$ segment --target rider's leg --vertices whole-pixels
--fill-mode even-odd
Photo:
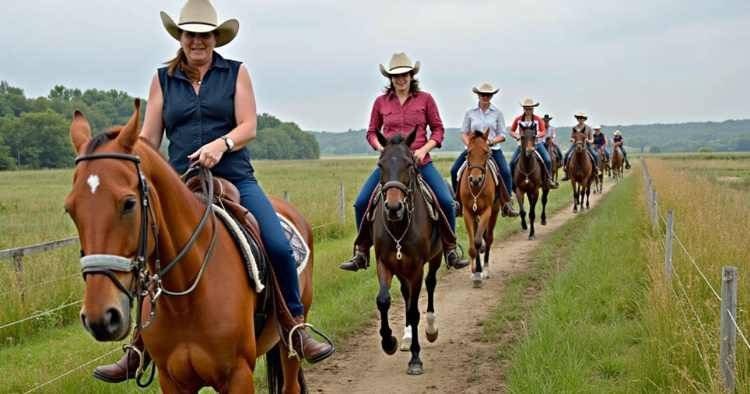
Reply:
[[[365,181],[354,203],[355,213],[355,222],[358,231],[365,231],[368,229],[362,226],[362,222],[372,194],[376,187],[380,179],[380,169],[376,167],[369,177]],[[369,264],[369,250],[371,245],[366,241],[371,237],[362,235],[358,235],[357,240],[355,244],[353,257],[339,266],[341,269],[353,271],[366,268]]]
[[[631,167],[627,157],[627,153],[624,147],[625,146],[620,146],[620,149],[623,154],[625,165],[626,169],[629,169]]]
[[[126,380],[135,378],[140,362],[140,357],[137,352],[131,349],[127,349],[122,357],[116,362],[111,364],[99,366],[95,368],[93,376],[98,379],[110,383],[118,383]],[[132,346],[142,352],[144,359],[143,364],[144,371],[148,366],[151,360],[148,352],[146,351],[139,331],[135,332]]]
[[[278,316],[283,329],[287,333],[297,325],[304,323],[305,317],[305,311],[301,299],[296,264],[291,246],[285,236],[274,208],[260,186],[255,179],[247,179],[235,183],[240,193],[241,205],[249,210],[256,219],[261,230],[261,238],[268,254],[285,303],[291,316]],[[305,332],[304,326],[295,330],[299,335],[299,339],[293,341],[294,349],[310,362],[322,361],[333,353],[333,349],[330,344],[317,342]],[[276,310],[284,310],[283,306]]]
[[[566,152],[564,156],[563,157],[563,166],[564,174],[565,174],[562,180],[562,181],[566,181],[570,179],[569,176],[567,169],[567,164],[569,160],[575,146],[573,143]]]
[[[513,199],[512,194],[513,189],[512,178],[509,167],[503,153],[502,149],[491,150],[492,157],[496,164],[500,172],[500,175],[510,197],[510,201],[504,204],[502,208],[503,215],[508,216],[515,216],[518,214],[513,210],[512,203]]]
[[[514,172],[515,172],[515,168],[518,162],[520,155],[521,151],[521,147],[519,145],[514,152],[511,159],[510,165],[510,169],[511,177]]]
[[[552,188],[556,188],[557,186],[551,175],[552,173],[552,166],[550,157],[548,152],[544,144],[545,143],[537,143],[536,148],[543,160],[546,170],[546,176],[548,185]]]
[[[457,268],[462,268],[468,265],[468,261],[461,261],[456,251],[455,220],[455,211],[452,197],[442,177],[431,162],[419,168],[421,176],[434,192],[439,204],[445,215],[450,227],[450,231],[441,231],[446,259],[447,265]],[[443,234],[449,232],[451,234]]]
[[[450,169],[451,181],[452,187],[455,194],[456,192],[456,200],[460,199],[459,198],[458,193],[458,182],[457,175],[460,168],[466,160],[467,152],[465,149],[457,158]]]

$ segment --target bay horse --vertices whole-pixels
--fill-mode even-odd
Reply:
[[[136,309],[136,324],[146,348],[157,367],[161,389],[167,393],[192,393],[207,385],[222,393],[254,393],[253,376],[257,357],[267,353],[269,391],[292,393],[306,390],[299,359],[289,357],[287,347],[279,344],[275,313],[271,313],[257,337],[254,317],[260,298],[251,287],[241,254],[228,230],[210,214],[210,206],[203,203],[184,185],[179,175],[145,139],[139,138],[138,124],[140,101],[136,99],[134,113],[125,126],[92,138],[90,125],[82,113],[76,110],[70,128],[70,135],[77,157],[72,190],[65,200],[65,208],[75,223],[80,241],[85,287],[80,317],[84,327],[98,341],[118,341],[127,337],[132,325],[131,310]],[[294,207],[281,200],[272,198],[273,207],[296,226],[312,250],[313,243],[311,226]],[[305,310],[309,311],[312,300],[312,255],[300,278],[300,291]]]
[[[596,149],[598,161],[597,172],[594,176],[595,187],[594,192],[601,194],[603,190],[603,186],[605,174],[609,171],[609,163],[605,152],[603,147]]]
[[[573,136],[575,148],[572,154],[568,161],[567,166],[568,172],[571,182],[574,199],[574,204],[573,213],[578,212],[578,206],[584,207],[584,199],[585,197],[586,208],[590,208],[589,198],[590,196],[590,186],[594,176],[594,168],[592,159],[586,145],[586,135],[582,132],[574,132]]]
[[[536,124],[532,122],[520,122],[520,145],[521,153],[518,159],[513,176],[516,196],[520,207],[519,215],[521,219],[521,226],[523,230],[527,230],[526,216],[526,212],[524,208],[524,195],[528,196],[529,202],[529,221],[530,227],[528,239],[532,241],[535,237],[535,229],[534,224],[536,215],[535,210],[537,202],[539,198],[539,189],[542,189],[541,199],[542,205],[541,224],[546,226],[546,207],[548,199],[549,189],[543,179],[544,175],[543,164],[536,150],[535,144],[537,136],[537,131]]]
[[[475,261],[472,265],[472,280],[475,287],[481,287],[482,279],[489,276],[483,271],[489,267],[489,258],[497,216],[502,202],[500,196],[496,196],[497,185],[489,167],[489,160],[491,160],[491,151],[488,142],[489,128],[482,133],[476,132],[471,134],[467,150],[467,167],[463,172],[459,181],[459,194],[469,242],[469,255]],[[484,256],[484,268],[482,267],[480,256],[483,252]]]
[[[615,180],[622,180],[623,176],[624,155],[619,145],[615,145],[613,149],[612,156],[612,175]]]
[[[558,181],[558,176],[559,170],[562,166],[562,157],[559,157],[557,151],[556,146],[549,136],[545,142],[546,147],[550,157],[551,163],[552,173],[551,175],[555,183]]]
[[[377,132],[378,141],[384,148],[378,161],[380,172],[381,201],[377,200],[373,210],[372,235],[376,260],[379,289],[376,301],[380,316],[381,347],[387,355],[393,355],[399,346],[389,325],[388,312],[391,304],[390,287],[394,275],[398,278],[405,308],[406,326],[411,328],[411,358],[408,364],[407,375],[419,375],[424,372],[420,352],[418,329],[420,314],[418,302],[424,274],[424,265],[428,262],[428,272],[425,281],[428,296],[426,337],[430,343],[438,338],[434,304],[434,293],[437,281],[436,274],[441,264],[443,252],[443,246],[437,225],[433,223],[428,210],[427,202],[420,191],[417,162],[409,148],[416,138],[416,128],[405,137],[397,135],[389,139]]]

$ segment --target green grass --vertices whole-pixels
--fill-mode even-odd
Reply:
[[[354,274],[336,269],[339,263],[350,256],[353,231],[352,203],[361,184],[374,166],[374,159],[338,159],[303,162],[265,161],[255,163],[259,178],[268,193],[279,195],[288,190],[292,202],[299,207],[314,226],[332,223],[315,231],[315,293],[310,322],[325,330],[336,342],[341,343],[376,315],[375,299],[377,284],[374,269]],[[0,333],[3,342],[0,346],[0,390],[24,391],[75,367],[117,346],[95,342],[78,324],[76,306]],[[23,281],[23,298],[14,272],[7,266],[0,268],[0,283],[5,284],[6,294],[0,294],[0,324],[80,298],[82,285],[77,266],[77,247],[70,248],[24,260],[26,269],[20,277]],[[17,228],[13,231],[32,233],[18,236],[20,245],[67,236],[75,232],[68,218],[62,214],[61,203],[70,186],[71,171],[2,173],[0,185],[27,185],[0,189],[0,202],[7,196],[17,202],[12,214],[22,222],[31,222],[41,212],[57,212],[59,223],[48,225],[48,232],[42,237],[33,234],[34,226]],[[99,362],[83,367],[46,388],[42,392],[120,393],[135,391],[134,385],[110,385],[97,382],[89,376],[94,365],[116,360],[122,353],[116,352]],[[569,184],[564,184],[560,189],[551,193],[547,211],[550,215],[568,204],[571,198]],[[39,174],[45,177],[55,191],[45,196],[44,202],[35,202],[33,182],[27,181]],[[344,181],[347,223],[338,224],[336,197],[339,181]],[[507,236],[520,228],[519,220],[499,218],[495,238]],[[445,175],[453,160],[441,157],[435,163]],[[71,277],[53,284],[28,288],[49,278],[60,278],[64,275]],[[459,240],[465,244],[466,237],[462,218],[457,218]],[[256,376],[262,375],[262,362]],[[0,219],[6,217],[7,212],[0,212]],[[262,382],[256,380],[256,386],[262,387]],[[2,246],[20,246],[16,243]],[[38,206],[35,211],[28,206]]]
[[[508,374],[509,392],[540,393],[632,392],[641,389],[639,363],[643,330],[640,321],[639,304],[644,300],[648,274],[640,241],[647,229],[638,203],[634,177],[629,177],[609,194],[591,213],[577,217],[555,233],[537,254],[529,271],[511,278],[503,298],[484,328],[484,340],[499,341],[498,362],[511,362]]]

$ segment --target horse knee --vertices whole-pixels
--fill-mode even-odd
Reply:
[[[379,310],[386,310],[390,307],[391,303],[391,299],[390,294],[387,290],[383,291],[381,290],[376,299],[376,302]]]

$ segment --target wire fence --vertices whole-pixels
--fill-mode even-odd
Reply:
[[[672,245],[675,240],[679,249],[690,263],[687,267],[694,270],[719,304],[719,314],[721,318],[720,335],[720,346],[719,365],[721,370],[724,388],[728,391],[733,392],[735,388],[736,337],[738,333],[744,345],[750,352],[750,342],[738,323],[737,314],[737,289],[738,277],[736,267],[726,266],[722,268],[722,282],[721,295],[713,285],[693,255],[674,229],[674,211],[668,210],[665,217],[660,208],[658,196],[645,159],[642,163],[645,199],[653,230],[663,241],[664,257],[664,277],[677,299],[683,299],[698,323],[700,332],[706,341],[711,337],[687,292],[685,284],[672,263],[673,257]],[[700,343],[696,341],[696,351],[705,364],[706,358],[701,349]],[[678,294],[671,282],[673,274],[683,297]],[[679,307],[687,323],[690,323],[687,314]],[[705,368],[709,369],[708,363]]]

